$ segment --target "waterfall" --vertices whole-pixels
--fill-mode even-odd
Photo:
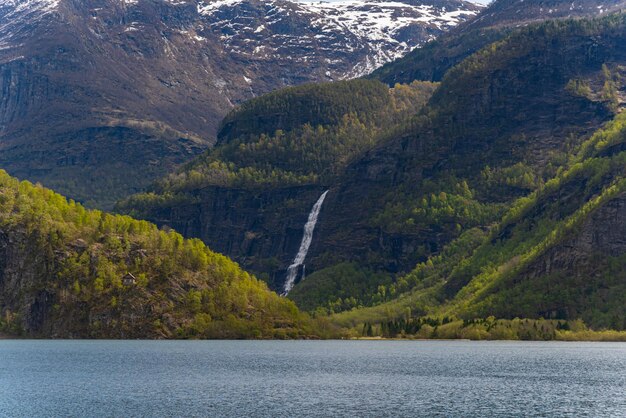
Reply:
[[[328,189],[320,197],[314,205],[308,217],[308,219],[304,227],[303,235],[299,250],[294,260],[287,270],[287,275],[281,296],[286,296],[293,287],[295,283],[296,277],[300,267],[303,265],[305,259],[312,241],[313,234],[323,202],[328,192]]]

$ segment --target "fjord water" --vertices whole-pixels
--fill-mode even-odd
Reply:
[[[626,344],[614,343],[413,341],[62,341],[0,340],[0,416],[17,417],[56,416],[186,416],[257,416],[264,417],[319,416],[577,416],[626,416]]]

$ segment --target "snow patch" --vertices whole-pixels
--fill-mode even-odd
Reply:
[[[266,55],[271,52],[278,54],[293,47],[312,50],[335,51],[339,53],[353,53],[357,51],[366,51],[367,57],[359,61],[345,78],[358,77],[368,73],[388,62],[403,56],[422,43],[406,42],[406,31],[413,26],[427,27],[434,33],[448,29],[478,13],[477,7],[466,9],[461,5],[456,9],[396,0],[341,0],[337,1],[319,0],[284,1],[280,0],[262,0],[259,6],[265,9],[264,20],[258,21],[254,16],[259,5],[248,0],[221,0],[211,1],[203,0],[198,2],[198,12],[209,21],[209,26],[220,35],[221,40],[231,48],[234,53],[245,55]],[[274,32],[272,27],[288,19],[293,19],[294,14],[301,16],[303,22],[308,22],[307,26],[303,26],[300,34]],[[265,36],[260,46],[257,34],[262,32]],[[298,60],[304,62],[310,61],[311,57],[305,56]],[[424,35],[423,43],[435,37]],[[277,48],[266,47],[267,43]]]
[[[402,57],[412,49],[421,45],[409,45],[405,42],[399,41],[401,31],[413,25],[418,25],[430,26],[439,30],[449,29],[477,13],[472,10],[448,10],[444,7],[438,8],[431,5],[415,5],[396,1],[374,0],[341,0],[339,1],[325,1],[307,2],[302,4],[305,11],[318,16],[312,23],[318,27],[323,34],[316,35],[321,38],[325,33],[343,31],[347,31],[358,38],[366,40],[373,52],[368,56],[366,60],[356,65],[350,77],[358,77],[368,73],[390,61]]]
[[[242,0],[219,0],[215,1],[208,2],[202,1],[198,2],[197,9],[199,14],[205,15],[209,15],[213,12],[223,7],[233,6],[237,4],[242,2]]]
[[[10,42],[18,33],[23,25],[27,23],[32,24],[40,21],[43,17],[56,11],[61,0],[0,0],[0,38],[5,42]]]

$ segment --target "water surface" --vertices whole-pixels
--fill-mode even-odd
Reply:
[[[626,416],[626,343],[493,342],[427,341],[59,341],[0,340],[0,417],[53,417],[116,416],[133,417],[171,416],[259,416],[264,417],[327,416],[476,416],[586,416],[593,417]]]

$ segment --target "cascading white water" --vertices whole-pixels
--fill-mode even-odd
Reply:
[[[295,283],[296,277],[300,267],[303,265],[305,259],[312,241],[313,234],[323,202],[328,192],[327,189],[320,197],[314,205],[308,217],[308,219],[304,227],[304,231],[299,250],[294,260],[287,270],[287,276],[284,284],[282,296],[286,296],[293,287]]]

